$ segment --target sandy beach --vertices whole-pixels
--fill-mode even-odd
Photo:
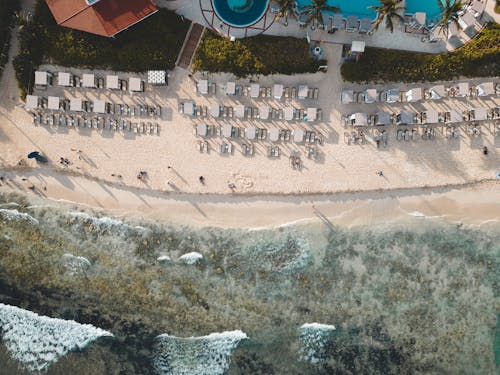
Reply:
[[[478,225],[500,221],[500,183],[492,180],[459,186],[407,189],[395,189],[390,192],[382,190],[353,193],[318,194],[314,195],[229,195],[169,193],[142,188],[136,188],[114,183],[108,183],[83,177],[55,172],[49,169],[20,169],[6,172],[0,192],[17,192],[58,202],[66,205],[74,203],[86,208],[95,208],[104,215],[162,221],[197,226],[211,226],[227,228],[259,228],[322,221],[326,226],[337,225],[348,227],[402,222],[406,220],[439,218],[449,222]],[[45,204],[41,201],[35,204]]]

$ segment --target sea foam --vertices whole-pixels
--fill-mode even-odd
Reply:
[[[38,220],[34,218],[30,215],[26,213],[21,212],[15,209],[0,209],[0,217],[2,217],[10,221],[16,221],[14,220],[21,221],[26,221],[32,224],[38,225],[39,224]]]
[[[321,362],[322,354],[326,344],[331,337],[331,335],[336,329],[334,325],[330,325],[317,323],[305,323],[299,329],[299,336],[302,346],[300,350],[300,357],[305,361],[315,364]]]
[[[179,260],[187,264],[191,265],[196,263],[203,258],[203,255],[201,253],[197,252],[189,252],[191,253],[187,253],[179,257]]]
[[[41,316],[33,312],[0,303],[0,330],[7,349],[11,356],[20,362],[30,371],[43,371],[69,352],[73,350],[83,349],[90,343],[101,337],[108,336],[113,336],[111,333],[88,324],[80,324],[74,321]]]
[[[156,372],[160,375],[221,375],[225,373],[229,367],[232,352],[238,345],[240,341],[247,338],[246,334],[238,329],[234,331],[227,331],[220,333],[213,333],[206,336],[186,338],[181,338],[165,334],[157,336],[154,348],[154,358],[153,362]]]

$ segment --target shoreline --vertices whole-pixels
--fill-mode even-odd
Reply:
[[[277,227],[297,223],[307,223],[322,222],[328,226],[336,225],[348,227],[386,223],[397,223],[418,218],[441,218],[453,222],[475,225],[500,221],[500,182],[492,179],[466,183],[436,186],[309,194],[265,194],[245,193],[219,194],[205,193],[199,194],[165,191],[127,186],[71,173],[64,173],[48,168],[15,167],[4,169],[5,179],[0,192],[15,192],[65,205],[75,205],[121,217],[127,217],[201,227],[240,228],[256,229]],[[35,186],[35,190],[30,190],[30,186]]]

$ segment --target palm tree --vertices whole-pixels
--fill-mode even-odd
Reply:
[[[307,13],[307,22],[308,24],[312,22],[316,21],[318,25],[323,25],[324,27],[323,21],[323,17],[322,13],[326,11],[334,12],[339,12],[340,8],[335,6],[331,6],[327,4],[327,0],[312,0],[311,3],[300,8],[301,13]]]
[[[458,29],[459,25],[458,18],[459,20],[458,12],[461,11],[464,6],[461,0],[446,0],[443,4],[442,0],[437,0],[441,11],[441,18],[437,25],[444,32],[446,39],[448,36],[450,23],[454,23]]]
[[[401,0],[379,0],[381,4],[374,6],[369,6],[369,8],[375,10],[377,13],[377,18],[373,26],[373,30],[377,30],[385,18],[385,25],[388,30],[392,33],[394,29],[394,19],[399,21],[404,22],[404,18],[399,14],[407,8],[399,4]]]
[[[296,0],[275,0],[274,2],[278,5],[279,9],[279,13],[276,15],[282,18],[284,18],[284,25],[287,26],[288,24],[288,19],[289,15],[294,13],[295,4]]]

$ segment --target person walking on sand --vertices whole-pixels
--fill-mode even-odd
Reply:
[[[381,177],[383,177],[384,176],[383,171],[378,171],[377,174]]]

